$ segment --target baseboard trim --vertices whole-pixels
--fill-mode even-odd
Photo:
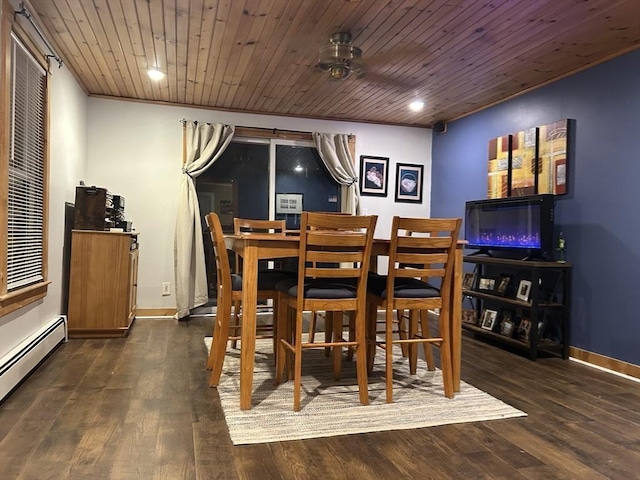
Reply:
[[[178,310],[174,308],[156,308],[142,309],[138,308],[136,311],[136,316],[153,317],[157,317],[155,316],[161,317],[174,316]]]
[[[621,374],[640,379],[640,366],[592,352],[569,346],[569,355],[574,358],[583,362],[607,369]]]

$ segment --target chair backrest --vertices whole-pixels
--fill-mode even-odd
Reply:
[[[286,220],[264,220],[252,219],[234,218],[234,232],[236,235],[246,233],[279,233],[284,234],[286,227]]]
[[[392,223],[387,286],[387,292],[394,292],[395,278],[420,278],[425,281],[435,278],[441,279],[441,297],[448,297],[453,273],[453,261],[462,219],[458,218],[404,218],[395,216]]]
[[[230,294],[232,290],[230,262],[224,239],[223,230],[218,216],[215,212],[211,212],[204,217],[210,231],[211,240],[212,240],[217,272],[216,278],[218,293],[220,293],[219,289],[222,288],[222,292],[226,292]]]
[[[298,285],[301,289],[305,278],[354,278],[358,280],[358,295],[364,294],[366,287],[366,279],[368,274],[373,238],[377,216],[357,216],[326,213],[303,212],[301,217],[300,236],[299,272]]]

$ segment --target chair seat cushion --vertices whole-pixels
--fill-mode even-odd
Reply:
[[[242,289],[242,279],[241,275],[235,274],[231,274],[231,278],[232,290],[237,291],[241,291]]]
[[[328,278],[320,279],[306,279],[304,286],[304,298],[332,299],[349,298],[355,298],[357,293],[357,285],[355,280],[338,278],[334,279]],[[276,286],[277,290],[293,297],[297,297],[297,280],[295,277],[280,281]]]
[[[440,296],[440,290],[430,284],[414,278],[396,278],[394,284],[394,298],[430,298]],[[373,294],[383,299],[387,299],[387,276],[377,275],[370,275],[368,279],[367,288],[368,292]]]

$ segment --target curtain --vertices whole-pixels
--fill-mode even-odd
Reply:
[[[208,300],[208,293],[201,217],[194,180],[211,166],[222,154],[230,142],[234,132],[234,127],[220,124],[199,124],[195,122],[186,122],[186,156],[182,171],[182,176],[179,197],[174,246],[174,258],[177,314],[175,318],[180,319],[189,315],[191,309],[206,304]]]
[[[344,134],[335,134],[314,132],[313,137],[314,143],[324,164],[336,182],[346,187],[346,195],[342,195],[342,207],[341,211],[353,214],[359,214],[360,210],[359,201],[360,195],[357,174],[353,159],[348,148],[348,135]]]

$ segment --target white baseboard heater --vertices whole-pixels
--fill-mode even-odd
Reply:
[[[31,373],[52,350],[67,338],[66,316],[60,316],[53,319],[0,359],[0,402],[24,379]]]

